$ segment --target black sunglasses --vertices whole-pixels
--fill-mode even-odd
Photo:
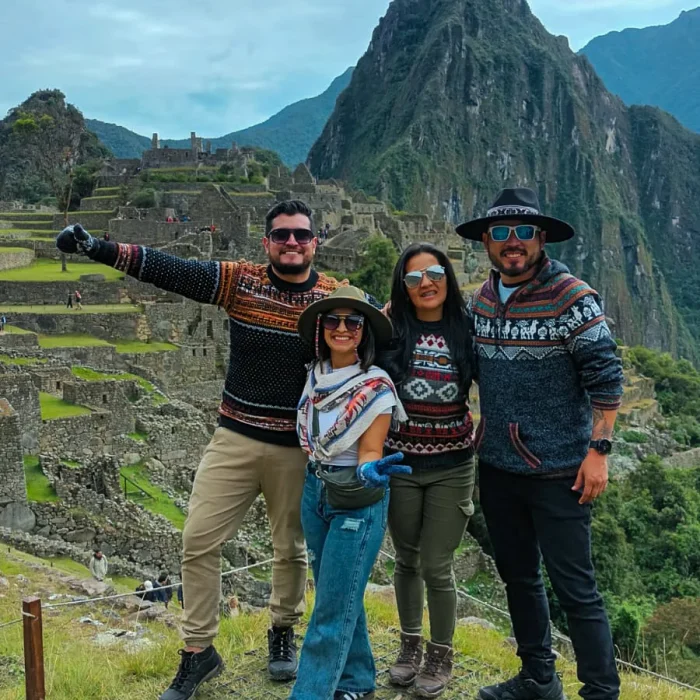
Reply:
[[[310,244],[314,237],[312,230],[300,228],[278,228],[270,231],[267,236],[274,244],[283,244],[287,243],[292,235],[298,244],[303,245],[301,246]]]
[[[321,322],[323,328],[330,331],[336,331],[339,327],[342,320],[347,331],[351,333],[355,333],[363,327],[364,321],[364,316],[357,314],[342,315],[332,314],[331,313],[322,315]]]

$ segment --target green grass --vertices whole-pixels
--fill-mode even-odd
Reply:
[[[53,420],[90,414],[92,411],[85,407],[69,403],[53,395],[44,392],[40,392],[40,398],[41,414],[42,420]]]
[[[18,235],[26,239],[32,234],[45,234],[45,238],[48,239],[54,240],[57,234],[50,228],[20,229],[12,228],[10,229],[0,229],[0,236]]]
[[[0,247],[0,255],[16,253],[21,253],[32,250],[28,248],[18,247]],[[3,273],[8,271],[1,271],[0,275],[5,274]]]
[[[106,373],[79,366],[73,366],[71,370],[74,376],[85,381],[95,381],[112,380],[121,381],[132,380],[139,384],[140,387],[150,394],[154,404],[157,406],[168,401],[166,397],[159,393],[154,385],[143,377],[128,372]]]
[[[27,495],[29,501],[38,502],[54,502],[59,500],[53,487],[46,476],[41,469],[40,465],[39,458],[35,456],[24,456],[24,468],[27,487]]]
[[[13,334],[24,335],[33,334],[33,332],[11,325],[5,325],[4,332]]]
[[[156,621],[148,623],[146,635],[152,643],[137,653],[118,645],[102,650],[94,645],[95,628],[77,623],[79,616],[88,615],[112,627],[131,629],[133,623],[108,617],[106,613],[119,612],[107,606],[59,608],[44,617],[44,651],[48,697],[52,700],[138,700],[158,697],[171,681],[181,642],[175,625]],[[269,612],[222,618],[216,646],[228,664],[222,676],[206,684],[199,696],[208,700],[227,700],[233,691],[252,697],[281,697],[280,686],[268,679],[261,660],[266,654],[265,640],[269,621]],[[456,661],[464,662],[471,658],[480,662],[475,673],[458,666],[445,698],[455,697],[457,688],[463,693],[460,697],[476,697],[478,686],[501,681],[517,672],[520,664],[514,650],[498,632],[474,626],[458,626],[455,638]],[[31,580],[31,588],[12,583],[0,601],[0,621],[18,619],[22,596],[33,590],[70,592],[50,579],[51,571],[35,566],[52,562],[4,548],[0,553],[0,571],[7,577],[22,575]],[[370,594],[365,601],[369,631],[374,648],[389,651],[388,658],[380,658],[377,664],[382,686],[385,671],[398,649],[398,621],[395,603]],[[16,625],[0,631],[0,657],[3,661],[1,669],[0,700],[25,700],[23,669],[22,626]],[[623,673],[621,700],[695,700],[698,695],[645,676]],[[562,672],[567,697],[574,699],[580,686],[576,679],[574,664],[569,660],[556,664]],[[65,559],[54,559],[54,569],[75,575],[84,575],[85,566]],[[377,694],[378,700],[393,700],[408,694],[382,688]],[[313,606],[313,594],[309,592],[304,620],[299,626],[302,633]],[[177,619],[182,613],[174,600],[170,608]],[[138,582],[128,579],[123,586],[132,592]]]
[[[43,364],[47,362],[47,358],[36,358],[22,357],[14,358],[4,354],[0,354],[0,363],[6,364],[10,364],[20,366],[28,366],[38,364]]]
[[[94,194],[99,196],[107,194],[115,195],[119,194],[122,188],[118,187],[102,187],[94,189]]]
[[[65,304],[57,304],[55,305],[0,305],[0,313],[8,313],[19,314],[26,313],[55,315],[53,314],[85,314],[92,313],[96,314],[133,313],[141,313],[142,309],[140,305],[124,304],[102,305],[97,305],[83,304],[83,311],[78,311],[75,307],[71,309],[66,309]]]
[[[166,493],[149,481],[148,470],[140,463],[132,466],[122,467],[121,473],[153,496],[152,500],[136,493],[129,496],[130,500],[135,500],[148,510],[165,517],[179,530],[183,529],[186,515],[177,507]]]
[[[74,460],[66,459],[62,460],[61,459],[61,463],[66,466],[73,469],[76,469],[81,467],[80,463]]]
[[[150,342],[148,343],[137,341],[124,340],[126,341],[116,341],[115,343],[116,349],[118,353],[144,353],[155,352],[174,351],[178,350],[178,346],[164,342]]]
[[[128,433],[128,437],[136,442],[142,443],[146,442],[148,438],[148,434],[136,432]]]
[[[67,266],[67,271],[63,272],[61,268],[61,262],[57,260],[41,259],[34,260],[30,266],[0,271],[0,281],[51,282],[67,281],[77,282],[82,275],[98,274],[103,275],[106,281],[111,282],[124,279],[124,274],[120,271],[108,266],[97,263],[87,262],[83,263],[69,262]],[[8,251],[27,250],[19,248],[0,248],[0,253]]]
[[[64,347],[86,347],[97,346],[108,347],[112,345],[108,342],[94,336],[77,334],[67,334],[63,335],[39,335],[39,346],[46,349]]]

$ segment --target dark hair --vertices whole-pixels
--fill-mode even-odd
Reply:
[[[309,206],[304,202],[300,200],[287,200],[278,203],[271,208],[267,213],[265,219],[265,236],[271,232],[274,219],[281,215],[295,216],[297,213],[308,217],[310,222],[310,230],[314,232],[313,213]]]
[[[357,349],[357,353],[360,359],[360,367],[365,372],[374,364],[376,355],[376,345],[374,333],[366,316],[363,328],[363,337]],[[319,334],[319,360],[324,361],[330,358],[330,349],[325,340],[322,325]]]
[[[157,580],[160,584],[161,583],[165,582],[168,578],[168,574],[165,572],[161,572]]]
[[[475,363],[472,342],[472,335],[465,305],[453,267],[445,253],[430,243],[414,243],[404,250],[394,268],[391,291],[389,315],[394,327],[394,336],[391,349],[382,354],[380,364],[389,374],[394,382],[398,384],[405,379],[408,374],[414,350],[420,334],[420,324],[415,313],[415,308],[406,290],[404,279],[406,265],[411,258],[421,253],[432,254],[445,269],[447,285],[447,295],[445,300],[443,317],[445,321],[444,332],[453,362],[459,372],[459,384],[464,393],[468,395],[474,373]]]

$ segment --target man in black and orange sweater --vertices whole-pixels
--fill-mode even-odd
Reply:
[[[230,317],[230,360],[221,403],[219,425],[204,454],[196,474],[183,536],[182,576],[186,605],[183,617],[184,648],[178,674],[159,700],[189,700],[201,684],[219,674],[223,662],[212,645],[218,631],[220,590],[220,555],[222,543],[233,538],[248,510],[260,492],[265,497],[275,555],[270,603],[272,626],[268,633],[270,675],[279,681],[294,678],[297,662],[293,628],[303,611],[307,563],[300,514],[306,459],[299,447],[296,434],[296,408],[306,380],[305,364],[312,360],[312,349],[304,346],[297,332],[298,317],[307,306],[331,293],[340,283],[311,269],[317,243],[311,210],[301,201],[280,202],[267,213],[264,245],[270,261],[268,266],[247,262],[189,261],[149,248],[96,239],[78,225],[70,226],[58,236],[57,245],[63,253],[79,253],[123,271],[136,278],[202,303],[218,304]]]

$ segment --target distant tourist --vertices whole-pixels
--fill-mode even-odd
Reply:
[[[175,219],[171,216],[169,216],[166,218],[166,222],[169,223],[174,223]]]
[[[203,682],[219,674],[224,664],[213,646],[218,631],[221,590],[220,554],[223,543],[235,537],[245,515],[259,493],[264,495],[270,520],[275,559],[270,607],[273,626],[268,631],[268,671],[275,680],[291,680],[297,672],[297,656],[294,627],[303,614],[307,569],[305,544],[300,517],[301,499],[306,473],[306,457],[299,447],[296,431],[296,408],[306,381],[305,365],[313,359],[312,349],[305,345],[297,333],[297,319],[308,305],[331,294],[341,283],[312,269],[317,242],[311,209],[305,203],[295,200],[279,202],[266,214],[263,246],[270,264],[266,265],[245,262],[185,260],[155,249],[92,238],[80,225],[66,227],[57,240],[58,249],[67,253],[81,253],[149,283],[198,301],[222,306],[229,316],[231,352],[218,425],[196,474],[183,536],[183,585],[187,602],[182,619],[185,646],[176,678],[160,700],[189,700]]]
[[[76,305],[78,310],[82,310],[82,296],[80,292],[81,291],[76,290],[75,293],[75,299]]]
[[[486,216],[458,226],[457,233],[470,240],[482,242],[495,269],[470,300],[477,356],[481,419],[474,441],[478,453],[480,499],[499,573],[506,586],[509,610],[522,666],[518,675],[508,681],[480,689],[480,700],[564,700],[563,686],[555,670],[549,607],[540,567],[543,558],[553,590],[566,617],[577,664],[581,698],[617,700],[621,691],[612,636],[602,597],[597,589],[591,554],[591,505],[608,487],[608,456],[622,390],[622,366],[597,293],[545,253],[544,244],[566,241],[576,235],[570,224],[541,214],[537,194],[528,188],[503,189]]]
[[[0,318],[0,332],[4,332],[7,321],[6,316],[3,314]]]
[[[176,592],[178,603],[179,603],[181,608],[184,609],[184,602],[183,587],[181,582],[177,587]]]
[[[105,231],[103,238],[105,241],[109,241],[110,239],[110,235],[108,231]]]
[[[99,549],[96,549],[89,563],[89,570],[94,579],[103,582],[107,575],[108,569],[108,563],[107,559]]]
[[[72,292],[68,292],[66,306],[66,308],[73,308],[73,294]]]
[[[157,600],[162,601],[167,609],[173,596],[173,589],[170,588],[171,584],[170,578],[166,572],[161,572],[154,586],[156,592]]]
[[[135,589],[135,590],[143,600],[154,603],[158,600],[158,595],[154,588],[154,583],[150,580],[146,580]]]

